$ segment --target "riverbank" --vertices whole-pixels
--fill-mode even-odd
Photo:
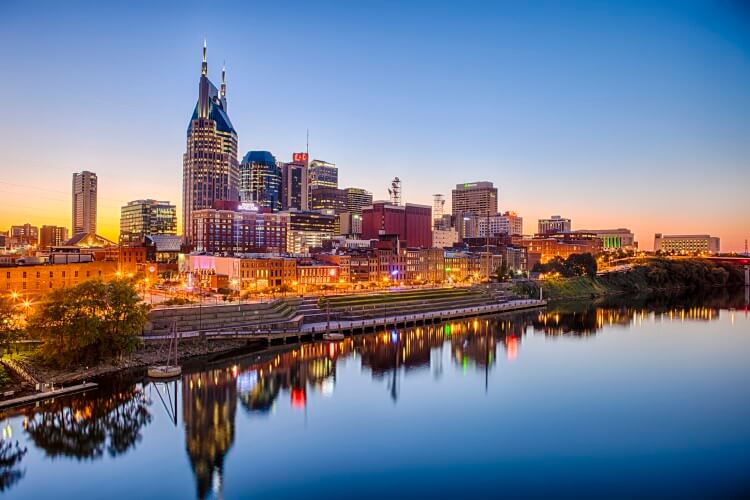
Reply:
[[[516,285],[515,292],[522,296],[539,297],[540,287],[545,298],[551,300],[594,299],[612,295],[652,295],[697,292],[719,288],[731,288],[744,286],[744,275],[742,270],[736,266],[699,260],[685,260],[653,259],[635,265],[626,271],[601,274],[594,277],[580,276],[569,278],[553,278],[538,282],[527,282]]]

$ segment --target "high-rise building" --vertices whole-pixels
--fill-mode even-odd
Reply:
[[[318,186],[311,188],[310,193],[309,206],[310,210],[317,211],[323,211],[332,212],[337,214],[347,210],[347,194],[345,190],[334,188]]]
[[[470,213],[481,216],[493,215],[497,214],[498,199],[498,190],[494,187],[492,182],[481,181],[483,182],[477,182],[458,184],[452,192],[452,212],[454,216],[460,213]]]
[[[682,253],[686,254],[699,253],[716,253],[720,252],[720,238],[707,235],[665,235],[661,233],[656,233],[654,241],[654,251],[660,251],[670,253]]]
[[[523,218],[514,212],[507,211],[503,214],[483,217],[472,215],[464,218],[472,222],[464,224],[468,231],[464,234],[464,238],[478,237],[480,238],[493,237],[501,234],[512,235],[523,235]]]
[[[395,236],[404,241],[408,247],[430,248],[432,244],[432,219],[430,206],[412,204],[394,205],[386,201],[376,201],[371,206],[364,208],[362,216],[362,238],[367,239],[377,239],[381,236]]]
[[[349,213],[361,214],[364,207],[372,205],[373,200],[372,193],[362,188],[357,188],[351,187],[345,189],[346,195],[346,208]]]
[[[15,249],[27,247],[36,247],[39,242],[39,228],[28,223],[21,225],[11,226],[9,234],[10,238],[10,242],[9,246],[11,249]]]
[[[311,248],[321,247],[324,240],[329,239],[339,232],[339,226],[336,215],[326,214],[310,211],[306,212],[296,211],[290,211],[285,213],[288,217],[287,246],[287,251],[291,253],[308,253]]]
[[[282,188],[282,210],[294,209],[305,211],[309,209],[308,164],[308,157],[307,153],[293,153],[293,162],[281,164]]]
[[[433,226],[436,226],[443,217],[444,213],[445,199],[444,195],[440,194],[433,194],[433,208],[432,210]]]
[[[281,253],[286,251],[288,216],[283,213],[260,213],[256,210],[245,210],[238,207],[239,203],[217,203],[217,208],[195,211],[193,219],[194,227],[192,231],[195,236],[193,244],[196,251],[212,254],[219,253],[233,255],[248,253],[266,252]]]
[[[87,171],[73,174],[72,187],[72,235],[92,233],[96,233],[97,209],[97,187],[98,179],[95,173]]]
[[[571,220],[560,216],[561,215],[554,215],[548,219],[538,219],[538,234],[549,234],[569,232],[571,231]]]
[[[52,246],[62,246],[68,239],[68,231],[66,227],[50,225],[43,225],[40,230],[39,249],[49,250]]]
[[[338,170],[335,164],[316,159],[309,163],[308,175],[309,187],[311,189],[318,187],[338,188]]]
[[[162,235],[175,235],[177,230],[176,207],[167,201],[159,201],[150,199],[132,201],[121,207],[120,226],[120,243],[142,242],[145,236]]]
[[[237,134],[227,114],[226,85],[225,70],[222,70],[221,92],[219,91],[207,77],[206,46],[204,42],[198,99],[187,130],[187,145],[183,160],[183,237],[188,244],[193,240],[193,211],[212,208],[215,201],[225,200],[232,201],[239,201],[239,166],[237,158],[238,139]]]
[[[282,209],[282,175],[281,170],[274,156],[269,151],[250,151],[244,157],[240,166],[240,198],[243,203],[252,203],[259,207],[275,212]]]

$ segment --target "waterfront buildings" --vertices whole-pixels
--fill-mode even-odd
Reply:
[[[305,211],[309,209],[308,200],[309,193],[308,170],[308,157],[307,153],[294,153],[292,162],[281,164],[282,190],[282,209],[285,210],[293,209]]]
[[[74,286],[89,279],[99,279],[108,280],[115,277],[117,270],[117,262],[113,260],[92,261],[85,262],[55,263],[51,261],[35,265],[19,265],[4,267],[0,270],[0,292],[15,292],[25,295],[42,295],[54,289]]]
[[[336,214],[335,215],[309,211],[305,212],[301,211],[290,211],[285,213],[288,218],[287,243],[287,252],[295,254],[306,254],[313,248],[323,247],[323,241],[328,239],[339,233],[339,226]]]
[[[95,173],[87,171],[73,174],[72,185],[72,234],[75,235],[85,233],[95,233],[97,220],[97,197],[98,179]]]
[[[263,213],[250,209],[241,209],[238,202],[217,202],[214,208],[193,211],[192,220],[193,247],[196,252],[202,252],[233,255],[243,253],[272,252],[286,252],[288,216],[283,213]]]
[[[338,188],[338,170],[335,164],[320,160],[314,159],[309,165],[308,174],[309,188],[312,189],[317,187]]]
[[[282,172],[274,156],[269,151],[250,151],[244,157],[240,165],[240,198],[243,203],[250,203],[272,212],[280,211],[282,207]]]
[[[574,233],[589,234],[593,234],[602,240],[603,248],[604,251],[623,249],[637,249],[637,244],[633,232],[626,228],[620,228],[616,229],[596,229],[592,230],[584,229],[573,231]]]
[[[538,234],[543,235],[556,233],[571,232],[571,220],[554,214],[550,219],[538,219]]]
[[[707,235],[665,235],[661,233],[656,233],[654,240],[654,251],[668,253],[683,253],[687,254],[698,253],[718,253],[720,250],[720,238]]]
[[[167,201],[159,201],[151,199],[131,201],[121,207],[120,224],[120,235],[119,240],[121,244],[125,244],[142,241],[145,236],[158,235],[175,235],[177,230],[176,207]]]
[[[187,145],[183,160],[183,237],[186,243],[191,244],[196,237],[192,231],[198,226],[193,222],[194,211],[212,209],[214,202],[223,200],[239,201],[239,165],[237,159],[238,136],[227,114],[225,72],[222,70],[222,83],[220,92],[208,78],[207,73],[206,47],[204,42],[198,99],[187,130]]]
[[[364,239],[377,239],[383,236],[395,236],[399,239],[405,241],[407,247],[432,248],[432,224],[431,207],[417,204],[394,205],[386,201],[376,201],[371,206],[364,208],[362,216],[362,235]]]
[[[492,182],[483,181],[469,183],[457,184],[455,189],[452,192],[452,213],[455,217],[463,213],[469,213],[480,216],[497,215],[498,199],[498,190],[494,187]]]
[[[526,247],[528,254],[528,260],[527,264],[530,269],[538,262],[544,264],[556,257],[566,258],[573,254],[590,253],[595,256],[602,252],[602,240],[594,235],[587,235],[576,233],[553,233],[555,234],[542,235],[531,237],[525,237],[521,236],[513,237],[512,241],[514,245]]]
[[[49,250],[51,247],[63,245],[68,239],[68,231],[66,227],[50,225],[43,225],[39,233],[40,237],[38,246],[39,250]]]

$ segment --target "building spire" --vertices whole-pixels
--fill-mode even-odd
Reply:
[[[224,61],[222,68],[221,79],[221,97],[224,98],[226,97],[226,66]]]
[[[207,76],[207,43],[205,38],[204,37],[203,51],[203,55],[201,71],[202,76]]]

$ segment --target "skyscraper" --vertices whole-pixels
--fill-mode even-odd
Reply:
[[[72,190],[72,232],[74,236],[78,234],[89,233],[96,233],[97,205],[97,176],[94,172],[84,171],[82,173],[73,173]]]
[[[308,157],[307,153],[293,153],[293,162],[281,164],[282,188],[282,209],[286,210],[291,209],[295,209],[304,211],[308,210],[309,197],[308,176]]]
[[[281,171],[274,156],[269,151],[250,151],[244,157],[240,166],[240,198],[243,203],[253,203],[261,208],[265,208],[273,212],[281,210],[282,206],[282,178]]]
[[[372,193],[364,189],[351,187],[344,190],[346,193],[346,207],[347,211],[358,214],[361,214],[364,207],[372,205],[373,199]]]
[[[338,188],[338,170],[335,164],[315,159],[310,164],[308,174],[309,185],[310,189],[318,187]]]
[[[222,69],[222,80],[220,92],[207,77],[208,70],[206,52],[206,45],[204,41],[198,99],[187,130],[187,145],[183,160],[183,238],[189,244],[193,239],[193,211],[211,208],[216,200],[239,201],[239,164],[237,159],[238,141],[237,134],[227,114],[226,86],[225,69]]]
[[[131,201],[121,208],[120,227],[120,243],[141,242],[145,236],[162,235],[176,235],[176,206],[166,201],[147,199]]]
[[[475,215],[486,216],[497,214],[498,190],[494,187],[492,182],[477,182],[458,184],[452,192],[452,214],[455,216],[467,212]]]

